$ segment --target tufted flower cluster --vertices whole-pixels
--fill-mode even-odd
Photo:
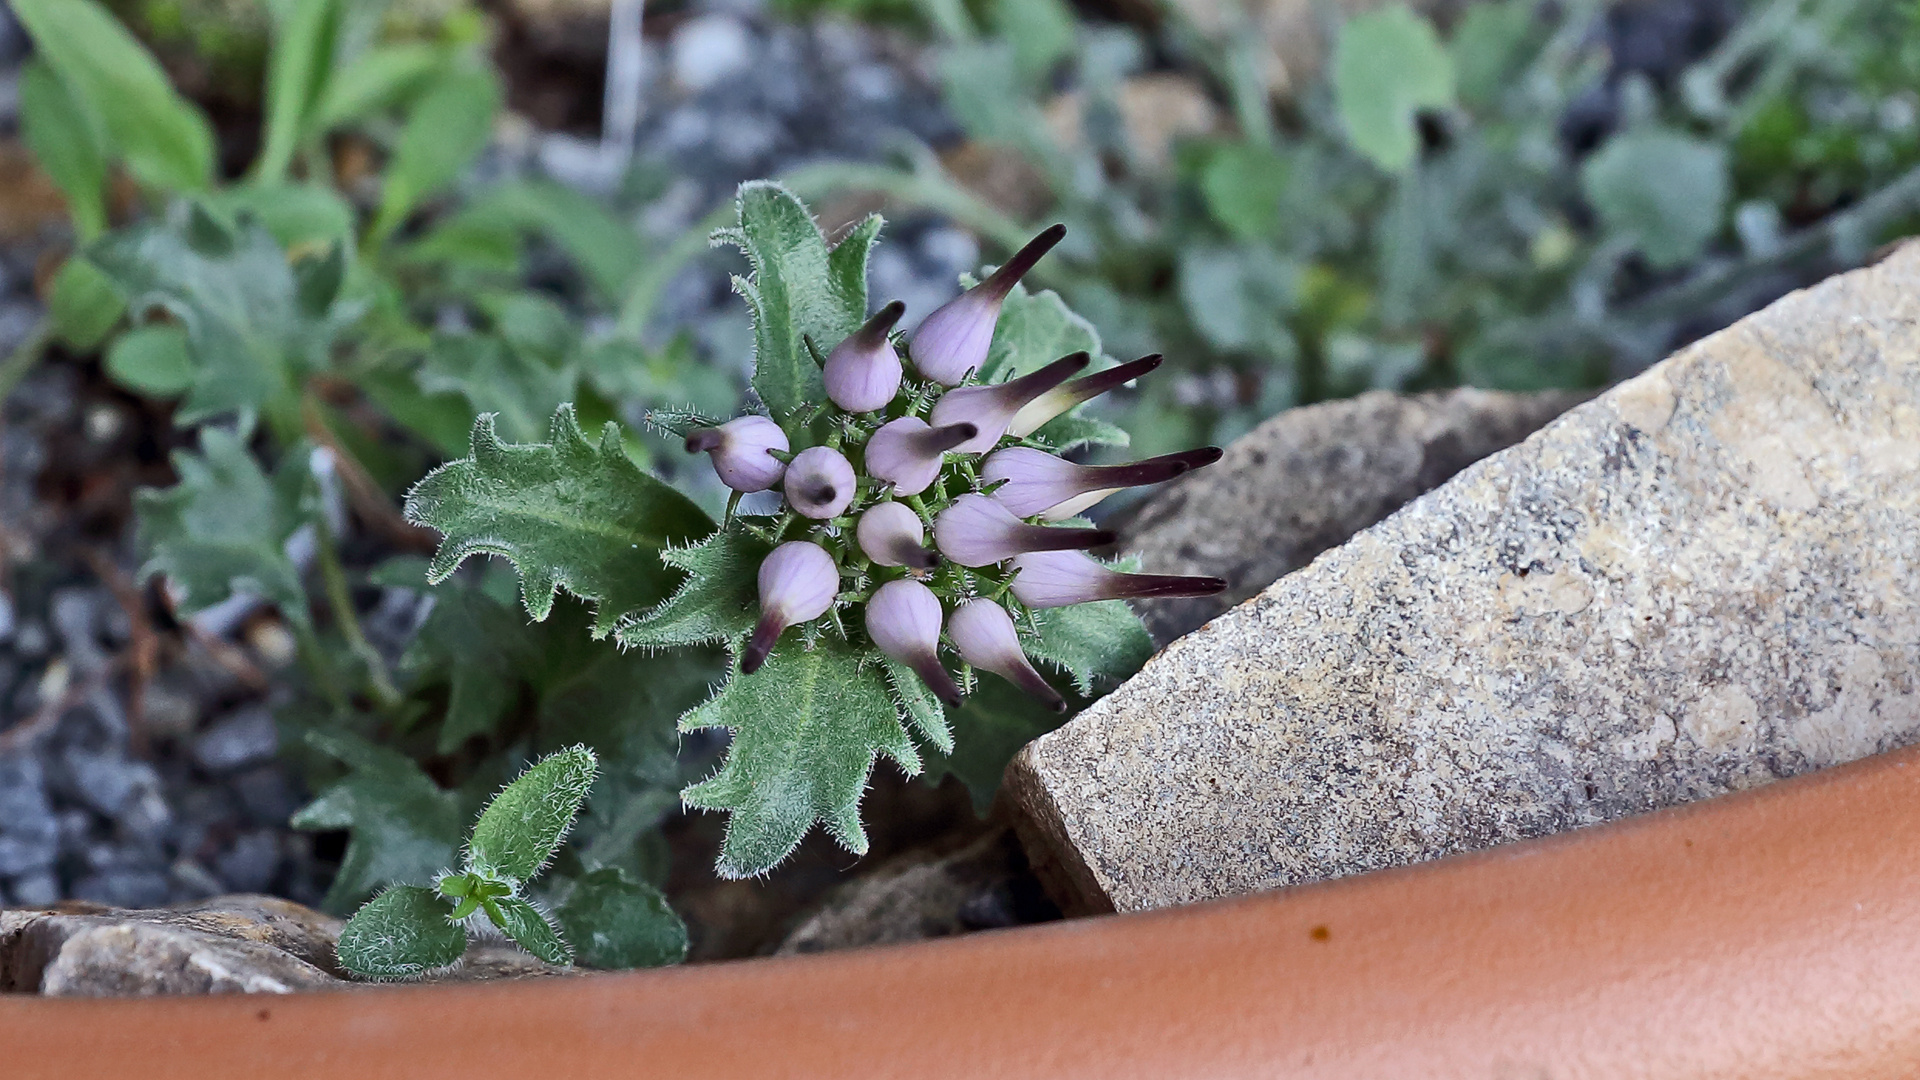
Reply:
[[[1019,640],[1015,614],[1100,600],[1207,595],[1225,588],[1220,579],[1123,573],[1084,553],[1115,539],[1105,530],[1047,524],[1074,517],[1116,490],[1165,481],[1219,459],[1218,448],[1203,448],[1120,465],[1090,466],[1059,458],[1030,439],[1049,419],[1157,368],[1157,354],[1078,378],[1090,358],[1078,352],[1008,382],[979,384],[1003,301],[1022,276],[1066,233],[1058,224],[1039,235],[989,277],[927,317],[904,344],[916,379],[903,366],[893,331],[904,305],[890,302],[822,361],[828,434],[822,443],[790,454],[788,435],[774,420],[754,414],[688,433],[686,449],[707,454],[721,480],[738,494],[781,488],[787,509],[765,537],[776,544],[758,568],[759,621],[740,659],[743,674],[758,670],[786,629],[828,616],[843,604],[863,604],[865,634],[881,652],[909,666],[944,703],[959,705],[963,692],[938,657],[942,634],[964,662],[1000,676],[1058,710],[1066,703],[1030,663]]]

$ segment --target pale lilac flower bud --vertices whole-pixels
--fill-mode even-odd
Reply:
[[[893,484],[899,495],[915,495],[925,490],[939,475],[944,453],[975,437],[978,430],[973,424],[957,424],[941,427],[930,426],[927,422],[913,417],[903,417],[884,424],[870,437],[865,449],[866,472],[871,476]]]
[[[947,620],[947,634],[962,657],[974,666],[1001,676],[1057,711],[1065,711],[1066,701],[1033,667],[1022,650],[1012,618],[999,604],[990,599],[981,597],[966,601],[954,609]]]
[[[1003,301],[1017,282],[1065,235],[1065,227],[1057,224],[1039,234],[985,280],[927,316],[913,334],[908,351],[916,368],[924,377],[946,386],[957,386],[985,362]]]
[[[856,539],[862,551],[878,565],[892,567],[905,566],[931,570],[938,562],[938,557],[924,546],[924,530],[921,520],[911,508],[901,502],[887,501],[875,505],[863,512],[856,526]]]
[[[685,439],[685,448],[690,453],[708,453],[717,474],[726,486],[738,492],[756,492],[768,489],[780,480],[786,466],[768,451],[787,451],[789,444],[787,436],[777,423],[764,416],[746,415],[715,427],[694,429]]]
[[[1079,378],[1044,393],[1020,409],[1008,426],[1007,432],[1017,438],[1024,438],[1051,420],[1079,404],[1149,373],[1161,365],[1163,357],[1159,354],[1153,354]]]
[[[741,668],[743,673],[753,673],[761,667],[781,633],[789,626],[809,621],[826,613],[832,606],[839,589],[839,570],[829,553],[818,545],[807,541],[791,541],[778,546],[762,561],[757,575],[762,615],[742,655]]]
[[[1091,466],[1074,463],[1033,448],[1009,447],[991,453],[981,464],[981,480],[1001,483],[992,496],[1017,517],[1040,516],[1051,521],[1073,517],[1113,492],[1129,487],[1160,483],[1218,460],[1223,452],[1219,448],[1209,447],[1160,456],[1128,464]]]
[[[1089,362],[1088,353],[1080,352],[1062,358],[1031,373],[996,385],[963,387],[946,392],[934,405],[929,415],[929,422],[937,427],[963,423],[974,424],[979,434],[954,449],[964,453],[985,453],[994,447],[1015,415],[1027,404],[1084,368]]]
[[[840,452],[829,447],[817,446],[802,451],[792,459],[785,474],[784,489],[788,502],[795,511],[808,518],[823,520],[838,516],[850,505],[856,493],[857,484],[852,466]]]
[[[883,653],[910,666],[935,695],[950,706],[959,706],[962,696],[956,684],[938,660],[937,649],[942,620],[942,610],[938,599],[928,587],[913,579],[902,579],[883,584],[865,606],[865,625],[869,636]]]
[[[892,401],[900,386],[903,369],[888,334],[904,310],[904,303],[893,301],[882,308],[858,330],[834,348],[824,362],[823,377],[828,397],[841,408],[854,413],[881,410]]]
[[[1052,551],[1102,546],[1114,542],[1115,534],[1104,530],[1058,528],[1028,524],[1018,519],[998,502],[987,496],[969,493],[958,498],[934,520],[934,538],[939,551],[953,562],[966,567],[983,567],[1026,552]]]
[[[1029,552],[1013,559],[1014,576],[1011,590],[1016,599],[1031,608],[1052,608],[1108,599],[1210,596],[1223,590],[1227,582],[1218,578],[1122,573],[1109,568],[1079,551]]]

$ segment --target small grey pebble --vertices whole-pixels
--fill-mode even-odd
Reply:
[[[14,649],[21,657],[29,659],[41,659],[47,655],[51,643],[45,626],[38,621],[28,620],[22,622],[15,633],[13,643]]]
[[[116,816],[144,783],[153,775],[151,768],[141,763],[130,762],[116,754],[95,752],[75,747],[67,747],[62,756],[73,794],[83,803],[109,818]]]
[[[675,81],[681,86],[695,92],[709,88],[732,76],[750,71],[754,60],[752,34],[740,20],[726,15],[715,14],[697,17],[682,24],[673,36],[670,48],[670,63]]]
[[[73,897],[127,908],[156,907],[169,903],[172,887],[167,875],[159,870],[128,868],[107,871],[90,875],[74,883],[72,893]]]
[[[15,633],[16,625],[15,607],[10,593],[0,588],[0,645],[9,642]]]
[[[225,772],[261,763],[272,758],[278,749],[278,734],[271,713],[264,707],[255,705],[243,708],[220,720],[193,741],[192,756],[201,767],[211,772]]]
[[[265,826],[283,826],[302,803],[302,796],[282,767],[276,764],[263,766],[238,774],[231,779],[229,786],[238,797],[248,816],[253,822]]]
[[[50,838],[27,838],[8,833],[0,836],[0,877],[12,877],[44,870],[54,865],[58,852],[56,843]]]
[[[229,848],[214,858],[214,869],[230,890],[240,892],[258,892],[266,890],[271,884],[281,865],[281,852],[277,833],[260,828],[238,836]]]

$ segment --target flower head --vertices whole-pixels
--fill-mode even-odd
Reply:
[[[929,415],[929,422],[937,427],[966,423],[976,426],[977,435],[955,447],[958,452],[976,454],[991,450],[1008,428],[1008,424],[1025,405],[1086,367],[1090,359],[1086,352],[1078,352],[1062,358],[1026,375],[996,385],[962,387],[948,391],[935,403]]]
[[[777,546],[762,562],[758,571],[758,585],[762,615],[742,655],[740,668],[745,674],[757,671],[765,661],[781,633],[789,626],[809,621],[822,615],[832,607],[839,588],[839,570],[831,555],[819,545],[805,541],[791,541]]]
[[[937,658],[937,649],[942,620],[940,601],[926,585],[911,579],[900,579],[883,584],[867,603],[865,609],[865,627],[875,646],[888,656],[907,664],[942,701],[951,706],[958,706],[963,698],[959,689]]]
[[[1053,551],[1103,546],[1116,540],[1114,534],[1105,530],[1061,528],[1032,525],[1019,520],[995,499],[970,492],[959,497],[934,520],[934,538],[940,553],[961,566],[979,568],[1028,552]]]
[[[866,446],[865,463],[869,475],[894,485],[895,493],[903,496],[920,494],[939,476],[945,453],[976,437],[979,429],[970,423],[958,423],[936,428],[915,417],[903,417],[888,422],[873,433]]]
[[[946,386],[957,386],[985,362],[1003,301],[1018,281],[1065,235],[1065,227],[1057,224],[1040,233],[986,279],[926,317],[914,333],[907,349],[916,369],[926,378]]]
[[[1015,598],[1030,608],[1043,609],[1103,600],[1160,597],[1186,597],[1210,595],[1223,591],[1227,583],[1220,578],[1121,573],[1078,551],[1038,551],[1020,554],[1012,560],[1016,575],[1010,588]]]
[[[856,540],[861,550],[878,565],[892,567],[906,566],[929,570],[938,564],[938,555],[924,547],[924,530],[921,520],[911,508],[900,502],[888,501],[876,504],[862,513],[856,526]]]
[[[844,512],[852,502],[857,490],[857,481],[851,464],[839,451],[825,446],[815,446],[802,451],[791,460],[785,475],[784,490],[788,503],[801,515],[818,520],[830,519]]]
[[[1165,455],[1128,464],[1097,466],[1080,465],[1029,447],[1008,447],[989,454],[980,467],[982,480],[1001,483],[992,496],[1016,516],[1057,520],[1073,517],[1114,492],[1129,487],[1160,483],[1220,459],[1220,449],[1209,447]]]
[[[1020,645],[1013,620],[1001,605],[986,597],[976,597],[956,606],[947,619],[947,635],[963,658],[974,666],[1001,676],[1057,711],[1064,711],[1067,702],[1030,664]]]
[[[746,415],[714,427],[698,428],[688,434],[684,446],[689,453],[708,453],[713,466],[723,483],[737,492],[755,492],[767,489],[780,480],[786,466],[768,451],[784,452],[790,447],[786,434],[774,421],[764,416]]]
[[[898,392],[903,372],[902,365],[888,334],[904,311],[904,304],[896,300],[884,306],[859,329],[834,348],[824,362],[823,377],[828,397],[841,408],[856,413],[875,411],[886,407]]]

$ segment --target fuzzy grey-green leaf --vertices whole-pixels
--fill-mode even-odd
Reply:
[[[469,869],[518,884],[533,877],[560,846],[593,783],[598,764],[593,752],[584,746],[577,746],[546,756],[505,787],[482,812],[468,841],[466,862]]]
[[[876,756],[884,753],[910,774],[919,773],[919,758],[900,720],[885,678],[877,666],[863,666],[860,652],[843,643],[823,638],[810,650],[793,635],[776,648],[762,669],[749,676],[736,673],[721,691],[681,720],[682,731],[719,726],[735,732],[726,761],[717,774],[681,792],[687,806],[732,813],[716,869],[722,877],[739,878],[763,874],[783,860],[818,821],[848,850],[863,854],[868,844],[859,816],[859,801]]]
[[[599,969],[624,969],[663,966],[684,960],[689,945],[686,926],[657,889],[632,879],[615,867],[603,867],[581,877],[556,916],[577,950],[579,962]]]
[[[547,963],[564,966],[572,963],[572,950],[558,932],[537,909],[525,900],[515,897],[503,897],[492,901],[492,908],[489,914],[498,913],[496,924],[502,932],[530,953]]]
[[[422,880],[451,863],[459,839],[461,815],[455,794],[441,790],[410,758],[392,749],[376,746],[343,732],[311,732],[307,735],[308,744],[350,766],[350,774],[323,790],[291,818],[292,827],[307,830],[351,829],[352,834],[325,903],[335,910],[388,883]]]
[[[359,976],[382,980],[411,978],[454,964],[463,956],[467,942],[465,929],[448,919],[453,906],[428,888],[404,885],[390,888],[363,906],[345,925],[336,945],[336,956],[343,967]]]
[[[686,580],[674,595],[633,623],[620,627],[615,638],[621,645],[653,648],[705,644],[736,646],[751,631],[757,617],[756,578],[758,567],[771,548],[749,533],[737,521],[694,545],[662,551],[661,558],[667,565],[686,572]]]
[[[443,580],[475,553],[507,557],[521,575],[523,603],[535,620],[545,620],[560,587],[596,605],[595,637],[603,637],[622,621],[640,616],[669,594],[680,575],[660,562],[661,549],[707,534],[713,526],[703,511],[677,491],[641,471],[625,454],[617,426],[608,424],[597,447],[587,442],[570,406],[555,413],[549,443],[518,445],[501,442],[488,415],[474,423],[470,457],[444,465],[420,481],[410,493],[405,507],[409,520],[439,529],[446,536],[429,569],[433,581]]]
[[[1133,675],[1153,653],[1152,641],[1140,619],[1122,600],[1109,600],[1041,610],[1031,613],[1039,633],[1023,636],[1023,646],[1030,657],[1048,662],[1069,673],[1081,695],[1092,694],[1096,680],[1117,682]]]

